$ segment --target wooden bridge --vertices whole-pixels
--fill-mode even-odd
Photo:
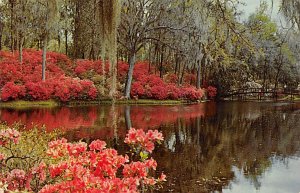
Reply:
[[[300,94],[300,90],[284,89],[271,89],[253,88],[249,88],[247,89],[243,89],[231,90],[220,96],[223,98],[229,98],[232,100],[236,99],[241,100],[255,99],[257,100],[270,99],[274,99],[276,100],[280,98],[287,97],[291,100],[295,100],[295,96],[299,96]]]

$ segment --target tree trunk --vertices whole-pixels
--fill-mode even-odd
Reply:
[[[129,69],[127,74],[127,78],[126,82],[125,91],[124,96],[125,94],[125,98],[130,99],[130,93],[131,89],[132,77],[135,63],[136,59],[136,53],[131,53],[130,57],[129,58]]]
[[[14,52],[14,4],[13,2],[9,2],[11,3],[10,12],[11,12],[10,15],[11,13],[10,18],[11,16],[10,21],[10,37],[11,43],[10,41],[11,45],[11,51]]]
[[[96,56],[95,51],[95,37],[96,39],[95,27],[92,27],[91,38],[92,39],[91,44],[90,56],[89,57],[90,59],[95,60]],[[93,16],[93,26],[96,26],[96,16],[97,12],[96,14],[97,8],[97,0],[94,0],[93,7],[94,5]]]
[[[68,32],[69,31],[65,30],[65,55],[68,55]]]
[[[111,66],[111,74],[110,72],[111,80],[111,86],[109,94],[110,98],[114,101],[116,96],[117,90],[117,56],[112,56],[115,58],[110,60]]]
[[[159,66],[160,74],[160,78],[163,78],[163,67],[164,53],[164,47],[163,45],[161,49],[160,64],[160,68]]]
[[[179,83],[181,86],[183,83],[184,76],[186,65],[186,64],[184,64],[183,67],[180,80]]]
[[[47,37],[46,35],[43,41],[43,47],[42,62],[42,81],[45,81],[46,77],[46,60],[47,44]]]
[[[154,70],[155,70],[154,74],[158,73],[157,72],[158,57],[158,46],[159,45],[155,44],[154,57],[154,63],[155,67]]]
[[[277,65],[277,70],[275,78],[275,85],[274,89],[275,91],[278,87],[279,81],[279,77],[281,70],[281,69],[283,65],[283,59],[281,54],[281,50],[280,53],[280,55],[278,60],[275,60]]]
[[[199,61],[197,76],[197,87],[198,89],[201,88],[201,72],[205,65],[206,58],[206,54],[205,52],[202,58],[200,63]],[[202,75],[202,80],[203,82],[203,78],[204,78]],[[203,73],[204,75],[204,72]]]
[[[150,75],[151,69],[151,62],[152,64],[151,52],[152,48],[151,50],[151,42],[149,45],[149,49],[148,62],[149,60],[148,68],[148,72]]]
[[[59,34],[57,37],[58,46],[58,50],[56,51],[60,52],[61,48],[61,38]]]
[[[196,88],[199,89],[201,88],[201,64],[199,60],[197,61],[198,65],[197,74],[197,79]]]
[[[209,61],[206,60],[206,55],[204,60],[202,57],[201,64],[201,69],[202,73],[201,86],[204,87],[202,86],[207,86],[205,81],[206,81],[206,73],[207,75],[206,62],[208,64]]]
[[[2,40],[3,32],[4,24],[0,19],[0,52],[2,49]]]
[[[177,75],[178,68],[179,64],[179,56],[178,58],[177,54],[175,54],[175,67],[174,74]]]
[[[263,90],[266,90],[266,79],[267,77],[266,78],[267,74],[266,70],[267,66],[266,68],[267,63],[267,59],[266,58],[264,62],[263,75]]]
[[[22,35],[20,35],[19,48],[19,60],[22,65],[23,62],[23,41],[24,39]]]
[[[76,0],[75,3],[74,23],[73,37],[74,37],[73,57],[76,58],[83,58],[81,51],[80,41],[81,31],[81,22],[80,24],[81,16],[81,5],[80,0]]]

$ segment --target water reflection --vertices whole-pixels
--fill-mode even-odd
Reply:
[[[122,141],[129,127],[144,128],[144,129],[157,128],[163,132],[166,140],[163,145],[156,150],[154,154],[159,163],[159,170],[165,172],[168,176],[168,180],[162,192],[198,192],[277,192],[300,192],[300,186],[298,182],[300,174],[294,172],[300,170],[300,104],[278,103],[243,103],[231,102],[217,104],[213,103],[182,106],[109,106],[75,107],[64,107],[53,109],[10,110],[6,109],[0,110],[0,120],[5,121],[10,124],[16,121],[20,121],[29,127],[33,124],[44,124],[50,130],[59,127],[65,129],[67,138],[75,140],[83,138],[88,139],[94,139],[99,138],[108,140],[111,145],[119,144],[118,148],[122,149]],[[280,184],[280,189],[273,189]]]
[[[205,104],[186,106],[126,106],[122,105],[118,106],[97,106],[75,107],[62,107],[51,109],[45,109],[41,108],[37,109],[25,109],[21,110],[5,109],[0,109],[0,121],[8,123],[10,125],[16,122],[18,122],[24,125],[29,129],[35,125],[42,126],[44,125],[48,131],[58,128],[60,128],[68,133],[70,139],[77,140],[83,138],[91,138],[110,139],[117,136],[124,137],[129,127],[148,129],[153,128],[158,128],[162,125],[172,125],[179,118],[187,119],[204,116],[211,116],[215,113],[216,107],[214,103],[209,106]]]
[[[281,106],[269,104],[265,105],[252,103],[236,104],[232,103],[220,104],[219,105],[215,116],[191,119],[189,124],[185,120],[179,119],[176,125],[165,130],[167,138],[166,137],[165,149],[159,152],[160,163],[167,172],[172,176],[176,176],[168,184],[164,191],[185,192],[210,192],[217,191],[221,192],[227,189],[231,192],[254,192],[263,188],[263,193],[268,192],[275,192],[266,188],[262,182],[264,178],[264,174],[271,169],[274,171],[278,170],[272,166],[274,162],[285,164],[290,160],[289,157],[299,157],[300,143],[300,114],[294,105],[283,105]],[[299,192],[300,188],[298,181],[300,174],[288,184],[283,184],[283,189]],[[253,189],[243,189],[238,182],[242,177],[252,184]],[[288,169],[283,175],[277,177],[282,178],[289,175]],[[295,164],[294,171],[299,171],[299,164]],[[240,188],[244,191],[236,191],[236,188]],[[240,171],[242,175],[236,175]],[[235,186],[231,184],[236,181]],[[294,184],[293,188],[289,184]]]

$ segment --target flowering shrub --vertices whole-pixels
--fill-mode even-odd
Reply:
[[[168,90],[166,90],[166,87],[157,85],[153,85],[155,86],[151,87],[150,91],[152,95],[153,98],[156,99],[160,100],[167,99],[168,97]]]
[[[210,98],[214,98],[217,94],[217,88],[216,88],[212,86],[208,86],[206,90],[207,90],[208,97]]]
[[[168,83],[172,83],[176,84],[178,80],[178,76],[176,74],[170,73],[168,75],[167,73],[164,77],[165,82]]]
[[[15,84],[14,82],[7,82],[2,89],[1,96],[1,97],[3,101],[19,99],[19,98],[23,98],[25,95],[26,90],[24,85]]]
[[[47,52],[46,81],[41,82],[42,60],[42,51],[38,51],[30,49],[25,49],[23,53],[23,63],[18,62],[18,53],[14,55],[8,52],[0,52],[0,92],[1,100],[5,101],[22,99],[27,100],[41,100],[56,99],[65,102],[71,100],[89,100],[97,98],[95,97],[107,96],[111,87],[111,79],[107,78],[109,75],[109,64],[106,60],[105,64],[100,60],[96,61],[86,60],[77,60],[73,62],[66,56],[62,54],[51,52]],[[201,92],[190,85],[195,82],[196,76],[192,73],[185,73],[183,80],[184,87],[176,85],[178,82],[178,75],[171,73],[165,74],[162,80],[155,72],[155,67],[150,65],[145,61],[140,61],[135,64],[133,75],[133,80],[131,92],[131,96],[135,98],[144,98],[161,100],[172,99],[199,100],[202,96]],[[127,74],[129,67],[126,62],[119,61],[117,66],[118,68],[118,80],[117,87],[118,93],[122,93]],[[105,65],[103,73],[102,65]]]
[[[54,84],[48,80],[44,82],[27,82],[25,85],[27,92],[29,98],[30,96],[30,99],[37,100],[46,100],[50,99],[53,94],[54,88]],[[21,98],[23,97],[19,97],[19,99]]]
[[[100,140],[95,140],[88,145],[84,142],[71,143],[63,138],[49,142],[46,158],[52,162],[47,164],[42,161],[35,163],[35,166],[28,169],[17,168],[18,164],[9,170],[5,169],[7,161],[11,158],[15,159],[23,157],[15,157],[11,155],[0,154],[1,170],[0,176],[1,182],[4,186],[0,190],[17,191],[37,191],[41,193],[68,192],[136,192],[143,191],[149,187],[165,181],[166,176],[163,174],[156,178],[151,176],[151,171],[156,170],[157,165],[156,161],[148,156],[154,149],[155,142],[160,143],[163,139],[162,134],[156,130],[155,131],[149,130],[146,134],[142,129],[138,130],[131,128],[125,139],[125,141],[140,158],[139,160],[130,159],[127,155],[119,155],[115,149],[107,148],[105,142]],[[20,133],[13,129],[6,129],[0,131],[0,148],[9,149],[19,142]],[[29,153],[26,157],[30,157]]]
[[[151,153],[154,149],[154,143],[155,141],[159,142],[163,141],[163,138],[162,133],[161,133],[156,130],[150,130],[146,133],[142,130],[141,129],[137,130],[133,128],[131,128],[126,136],[125,140],[125,144],[126,143],[130,145],[134,148],[134,150],[139,152],[144,151]]]
[[[144,96],[145,94],[145,89],[141,82],[135,82],[132,84],[131,91],[131,95],[134,96]]]
[[[190,86],[186,87],[179,87],[177,86],[173,83],[166,83],[159,77],[153,74],[151,75],[144,75],[137,77],[135,82],[132,84],[131,93],[132,96],[138,96],[138,98],[149,98],[161,100],[171,99],[176,100],[178,99],[197,100],[201,99],[203,96],[203,90]]]
[[[198,89],[194,87],[184,87],[183,89],[182,87],[182,92],[183,98],[184,98],[192,100],[197,100],[202,98],[204,94],[202,89]]]
[[[20,134],[19,132],[13,129],[9,129],[11,128],[5,130],[1,130],[0,133],[0,145],[3,146],[7,145],[10,142],[14,142],[12,143],[17,144],[19,142]]]
[[[184,79],[185,85],[194,84],[196,81],[196,75],[194,74],[186,74],[184,77]]]
[[[42,82],[41,79],[41,73],[42,69],[41,65],[42,59],[42,52],[28,49],[23,51],[23,62],[21,65],[17,58],[18,54],[13,55],[6,52],[0,52],[0,90],[1,100],[5,101],[22,99],[29,100],[38,100],[57,99],[62,101],[66,101],[74,99],[94,99],[97,97],[98,93],[92,81],[86,80],[81,80],[78,78],[69,77],[73,74],[73,69],[72,62],[65,55],[52,52],[47,53],[46,81]]]
[[[4,125],[0,125],[0,191],[6,189],[11,191],[20,190],[29,190],[30,188],[34,191],[41,188],[41,181],[45,180],[46,176],[43,168],[45,168],[45,164],[42,163],[44,159],[48,164],[48,159],[45,159],[45,152],[47,148],[47,141],[50,140],[59,135],[60,133],[54,132],[47,134],[43,131],[34,128],[30,131],[23,131],[21,134],[17,129],[21,128],[17,125],[15,125],[10,128]]]
[[[182,97],[182,93],[180,88],[179,88],[174,84],[168,84],[166,87],[166,89],[168,93],[168,98],[173,100],[177,100]]]

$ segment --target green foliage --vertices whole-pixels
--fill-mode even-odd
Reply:
[[[43,107],[43,108],[47,107],[52,108],[50,107],[55,107],[59,105],[59,103],[53,100],[39,101],[27,101],[20,100],[16,101],[4,102],[0,103],[0,107],[10,108],[23,109],[35,107]]]
[[[51,132],[49,133],[45,131],[45,128],[41,128],[35,127],[30,130],[26,130],[26,128],[19,125],[15,124],[12,128],[22,132],[22,134],[19,143],[13,145],[9,144],[10,148],[8,150],[5,146],[0,146],[0,153],[4,153],[8,159],[7,158],[6,167],[2,168],[1,166],[1,170],[16,168],[19,168],[27,171],[31,168],[42,162],[46,163],[50,163],[52,161],[48,159],[50,158],[46,158],[46,151],[48,147],[48,142],[57,138],[63,134],[58,131]],[[5,130],[9,128],[7,125],[1,124],[0,127],[0,131]]]
[[[265,4],[261,4],[261,7],[257,10],[259,11],[255,13],[250,16],[248,21],[248,25],[250,28],[252,34],[258,36],[259,36],[260,39],[269,40],[274,40],[276,32],[277,32],[277,24],[271,20],[270,16],[269,16],[266,14],[267,8]]]

